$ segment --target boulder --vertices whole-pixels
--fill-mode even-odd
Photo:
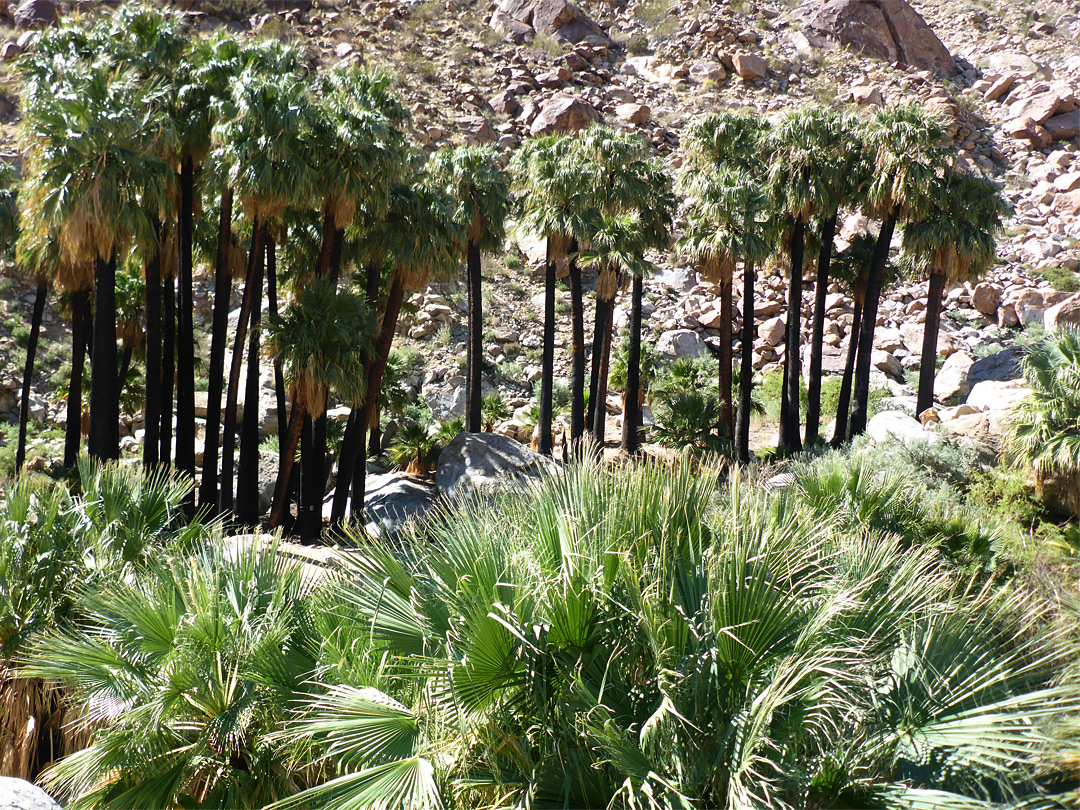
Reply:
[[[529,479],[555,470],[554,462],[507,437],[489,433],[461,433],[440,453],[435,479],[437,493],[448,498],[456,498],[472,490],[495,491],[513,487],[522,479]]]
[[[1056,115],[1045,121],[1044,126],[1046,130],[1055,141],[1068,140],[1080,136],[1080,111],[1074,110],[1072,111]]]
[[[430,483],[404,473],[397,472],[386,474],[369,474],[366,479],[365,509],[370,521],[368,528],[380,536],[397,533],[408,523],[422,519],[435,503],[435,489]]]
[[[1058,194],[1055,198],[1053,204],[1053,209],[1059,216],[1068,217],[1080,216],[1080,189],[1062,194]]]
[[[29,782],[16,778],[4,776],[0,776],[0,810],[61,810],[61,806],[50,797],[45,791]]]
[[[880,107],[884,106],[884,99],[879,88],[875,86],[867,85],[853,88],[851,92],[852,99],[857,106],[875,106]]]
[[[898,380],[903,380],[903,367],[899,360],[890,352],[874,349],[871,355],[871,365],[888,376]]]
[[[949,77],[957,73],[955,63],[948,50],[921,16],[904,0],[830,0],[823,5],[817,0],[813,0],[808,6],[809,22],[811,29],[867,55],[890,62],[900,62],[917,68],[940,71]]]
[[[485,118],[481,116],[465,116],[457,120],[458,127],[465,136],[468,143],[475,145],[486,145],[495,142],[498,137],[494,130]]]
[[[1001,293],[997,288],[986,282],[981,282],[974,287],[971,296],[971,302],[973,307],[981,313],[991,317],[996,316],[998,308],[1001,302]]]
[[[1080,294],[1076,294],[1054,305],[1047,309],[1044,314],[1044,323],[1047,331],[1055,332],[1067,327],[1080,328]]]
[[[647,123],[651,116],[651,110],[649,106],[643,104],[633,103],[623,103],[616,106],[616,115],[622,120],[630,124],[639,125]]]
[[[758,328],[758,335],[768,343],[768,345],[775,347],[784,342],[786,327],[785,317],[777,316],[763,322]]]
[[[57,21],[60,13],[59,6],[54,0],[23,0],[9,12],[18,29],[41,28]]]
[[[968,370],[967,380],[973,391],[975,387],[981,383],[990,381],[999,382],[1014,380],[1022,376],[1020,362],[1025,352],[1021,346],[1012,346],[987,357],[976,360]]]
[[[1028,141],[1036,148],[1042,149],[1050,145],[1054,140],[1050,132],[1033,119],[1029,118],[1018,118],[1008,121],[1003,128],[1005,133],[1018,140]]]
[[[657,349],[660,353],[679,358],[694,357],[708,353],[706,343],[698,333],[688,329],[679,329],[666,332],[661,335],[657,343]]]
[[[578,43],[590,38],[597,38],[605,42],[607,38],[600,26],[586,14],[567,0],[501,0],[496,9],[521,24],[528,26],[537,33],[553,37],[565,42]]]
[[[883,443],[893,439],[905,445],[915,441],[934,443],[939,439],[936,434],[925,430],[919,420],[899,411],[883,411],[872,417],[867,424],[866,433],[869,438],[876,443]]]
[[[1018,379],[1011,380],[984,380],[972,385],[965,404],[978,411],[1000,411],[1009,412],[1031,392],[1024,380]]]
[[[710,81],[717,84],[722,82],[727,78],[727,73],[722,63],[714,61],[704,60],[700,60],[692,64],[689,69],[689,78],[694,82],[700,84]]]
[[[681,265],[662,270],[655,278],[656,282],[677,292],[687,292],[697,285],[698,281],[697,274],[690,266]]]
[[[936,400],[943,403],[948,403],[959,399],[966,395],[970,389],[968,374],[975,361],[973,356],[965,352],[956,352],[947,358],[935,377],[934,394]]]
[[[1062,98],[1057,92],[1049,91],[1018,101],[1009,107],[1009,116],[1015,119],[1029,119],[1040,125],[1046,122],[1055,115],[1062,103]]]
[[[489,26],[505,40],[513,44],[520,45],[532,40],[535,36],[535,31],[530,25],[520,22],[501,10],[495,9],[489,21]]]
[[[766,61],[761,57],[754,54],[746,53],[738,53],[733,58],[734,69],[737,75],[741,78],[748,81],[756,80],[765,78],[768,72],[768,67]]]
[[[600,119],[599,112],[588,103],[569,94],[557,93],[548,101],[530,127],[530,133],[534,136],[556,133],[568,133],[582,129]]]

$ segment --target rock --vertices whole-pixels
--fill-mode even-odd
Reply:
[[[1005,51],[988,54],[987,61],[989,71],[998,75],[1010,74],[1018,80],[1028,80],[1047,72],[1046,68],[1025,54]]]
[[[40,28],[58,21],[60,12],[58,4],[53,0],[22,0],[10,13],[18,29]]]
[[[971,296],[971,302],[973,307],[981,313],[992,317],[996,315],[1001,302],[1001,293],[997,288],[986,282],[981,282],[974,287]]]
[[[694,357],[708,353],[708,349],[704,341],[698,333],[688,329],[679,329],[666,332],[661,335],[657,343],[657,349],[660,353],[679,358]]]
[[[1066,193],[1080,188],[1080,171],[1076,172],[1069,172],[1060,176],[1055,179],[1053,184],[1056,191],[1060,193]]]
[[[404,473],[368,474],[366,481],[365,509],[371,521],[368,527],[380,536],[397,533],[408,523],[422,519],[434,504],[436,495],[434,487],[429,483]]]
[[[1028,141],[1036,148],[1045,148],[1053,142],[1053,138],[1049,131],[1030,118],[1012,119],[1004,125],[1003,130],[1014,139]]]
[[[1031,289],[1025,289],[1013,303],[1018,318],[1021,324],[1026,327],[1036,323],[1042,326],[1043,322],[1045,307],[1041,293]]]
[[[1080,328],[1080,294],[1076,294],[1054,305],[1047,309],[1044,314],[1044,324],[1047,331],[1054,332],[1058,331],[1065,327]]]
[[[733,58],[734,70],[739,77],[748,81],[756,80],[765,78],[768,72],[768,67],[766,61],[761,57],[754,54],[746,53],[738,53]]]
[[[595,21],[567,0],[499,0],[498,9],[517,22],[529,26],[537,33],[554,37],[565,42],[579,43],[593,37],[606,42],[607,36]]]
[[[622,120],[630,124],[639,125],[647,123],[651,116],[651,110],[649,106],[643,104],[633,103],[623,103],[616,106],[616,115]]]
[[[1010,411],[1031,392],[1023,379],[1012,380],[984,380],[973,385],[966,400],[966,405],[979,411]]]
[[[535,36],[535,31],[530,25],[521,22],[500,10],[496,9],[489,20],[489,26],[505,40],[513,44],[521,45],[532,40]]]
[[[692,64],[689,69],[689,78],[694,82],[698,84],[702,84],[708,81],[718,84],[724,81],[727,77],[727,73],[723,65],[719,62],[703,60]]]
[[[875,368],[889,376],[899,380],[903,380],[903,367],[899,360],[890,352],[874,349],[871,355],[871,364]]]
[[[436,470],[436,489],[439,494],[452,499],[473,490],[490,491],[511,488],[522,478],[532,478],[556,470],[553,462],[511,439],[491,433],[461,433],[441,452]]]
[[[1080,110],[1073,111],[1053,116],[1044,122],[1044,127],[1055,141],[1068,140],[1080,136]]]
[[[599,113],[588,103],[568,94],[556,93],[543,108],[530,127],[530,133],[534,136],[555,133],[567,133],[582,129],[601,118]]]
[[[920,69],[935,70],[952,77],[957,72],[955,62],[948,50],[925,21],[905,0],[830,0],[822,6],[818,0],[807,5],[810,16],[809,24],[812,29],[867,55],[890,62],[901,62]]]
[[[853,88],[851,92],[852,100],[859,106],[884,106],[884,99],[879,88],[872,86],[863,86]]]
[[[50,797],[45,791],[29,782],[16,778],[4,776],[0,776],[0,810],[61,810],[61,806]]]
[[[1010,106],[1009,113],[1010,117],[1016,119],[1029,119],[1040,125],[1052,118],[1062,103],[1062,99],[1058,93],[1051,91],[1021,100]]]
[[[883,411],[871,418],[867,424],[866,433],[869,438],[876,443],[883,443],[892,439],[898,441],[902,444],[907,445],[914,441],[935,443],[939,440],[935,433],[925,431],[919,421],[908,415],[898,411]]]
[[[272,506],[273,498],[277,482],[279,466],[279,460],[277,451],[267,451],[259,450],[258,475],[259,505],[260,515],[268,512]]]
[[[957,400],[967,394],[970,389],[968,374],[975,361],[973,356],[965,352],[956,352],[947,358],[938,372],[935,379],[934,391],[935,399],[940,402],[947,403]]]
[[[777,316],[762,323],[758,328],[758,336],[765,340],[767,344],[773,347],[780,345],[784,341],[786,329],[786,322],[784,317]]]
[[[1006,95],[1013,86],[1016,79],[1014,75],[1010,74],[997,78],[985,92],[983,97],[985,101],[990,102],[996,101]]]
[[[516,95],[510,91],[505,90],[492,97],[489,101],[489,105],[497,114],[502,115],[512,116],[521,110],[521,105]]]
[[[1080,216],[1080,189],[1066,193],[1057,195],[1054,200],[1053,205],[1053,211],[1060,216],[1067,217],[1073,217]]]
[[[468,116],[458,119],[458,127],[465,135],[468,142],[475,145],[485,145],[495,142],[498,136],[487,120],[480,116]]]
[[[1012,346],[987,357],[976,360],[968,370],[967,380],[972,389],[980,383],[991,381],[1000,382],[1013,380],[1023,376],[1020,362],[1026,351],[1021,346]]]
[[[694,288],[698,282],[697,273],[687,265],[680,265],[661,271],[655,278],[656,282],[677,292],[687,292]]]

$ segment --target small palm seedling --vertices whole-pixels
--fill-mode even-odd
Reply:
[[[482,404],[482,428],[484,432],[492,432],[496,424],[507,419],[511,416],[510,410],[503,399],[497,392],[484,397]]]

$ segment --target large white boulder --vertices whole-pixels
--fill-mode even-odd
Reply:
[[[56,802],[42,789],[22,779],[0,776],[0,810],[61,810],[61,806]]]
[[[935,433],[926,431],[918,420],[908,415],[898,411],[884,411],[877,414],[869,420],[866,430],[868,437],[876,443],[881,443],[894,439],[906,445],[913,441],[921,441],[935,444],[939,439]]]
[[[554,462],[512,439],[492,433],[460,433],[440,454],[435,476],[437,493],[451,499],[473,490],[487,491],[511,488],[523,478],[533,478],[555,469]]]

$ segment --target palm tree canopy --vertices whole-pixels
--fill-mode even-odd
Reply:
[[[317,279],[305,285],[298,300],[290,305],[280,318],[271,321],[266,349],[273,359],[279,361],[295,402],[302,405],[307,413],[316,418],[322,415],[326,392],[331,391],[345,402],[359,403],[366,393],[366,366],[377,329],[374,318],[362,297],[350,291],[338,292],[329,280]]]
[[[905,226],[902,259],[911,271],[926,274],[932,272],[943,274],[950,280],[955,281],[982,274],[992,267],[996,257],[996,240],[1003,228],[1003,220],[1008,212],[1008,206],[1001,195],[999,187],[991,180],[966,173],[949,167],[935,185],[932,206],[922,218]]]
[[[462,146],[451,149],[442,149],[435,152],[428,161],[428,171],[433,181],[445,189],[449,196],[457,202],[455,221],[466,229],[468,241],[486,251],[498,250],[502,245],[505,235],[505,221],[510,209],[509,175],[497,164],[498,154],[494,148],[482,146]]]
[[[845,170],[843,158],[847,134],[845,117],[836,111],[823,107],[810,107],[786,114],[772,126],[764,140],[764,145],[771,158],[768,174],[775,207],[791,218],[805,223],[818,212],[835,210],[839,202],[837,188],[840,173]]]
[[[558,241],[562,251],[567,248],[571,239],[586,234],[585,214],[588,190],[583,179],[585,169],[579,163],[572,136],[557,134],[527,140],[515,154],[510,165],[517,218],[520,226],[527,230]]]
[[[757,179],[765,174],[765,167],[762,158],[762,149],[770,129],[769,122],[753,111],[715,111],[695,120],[683,131],[681,139],[682,147],[687,162],[700,167],[707,166],[730,165],[747,171]]]
[[[944,124],[938,116],[917,105],[898,105],[875,110],[867,120],[863,129],[863,138],[873,165],[873,173],[866,192],[867,213],[873,218],[881,220],[888,216],[895,216],[899,219],[916,219],[931,205],[930,192],[945,160],[949,136]]]

